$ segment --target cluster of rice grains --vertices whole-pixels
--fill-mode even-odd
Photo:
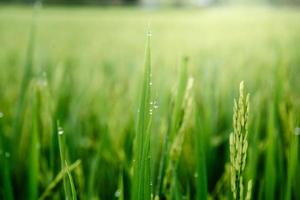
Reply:
[[[234,199],[240,200],[245,199],[249,200],[251,198],[252,180],[248,181],[248,185],[247,192],[246,196],[244,196],[244,191],[243,174],[245,167],[246,163],[248,143],[247,139],[248,131],[249,102],[249,95],[248,93],[245,99],[244,92],[244,82],[240,82],[240,93],[238,102],[234,99],[233,129],[234,129],[230,136],[230,152],[231,174],[231,188],[233,195]]]

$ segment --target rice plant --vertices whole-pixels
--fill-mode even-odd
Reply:
[[[138,7],[86,7],[48,6],[46,1],[42,8],[37,2],[33,8],[29,6],[0,5],[0,199],[10,200],[17,199],[47,200],[72,199],[104,200],[108,199],[157,200],[255,199],[264,200],[274,199],[285,200],[300,199],[299,147],[300,77],[300,25],[298,8],[264,7],[211,7],[199,9],[181,8],[158,9],[154,7],[149,10]],[[145,46],[143,39],[144,27],[150,17],[155,38],[148,32]],[[234,102],[232,118],[232,100],[237,92],[235,83],[245,79],[247,93],[244,82],[240,83],[238,98]]]
[[[247,199],[247,200],[251,199],[252,181],[249,179],[246,190],[246,196],[244,196],[244,184],[243,175],[246,164],[248,143],[248,119],[250,107],[249,106],[249,99],[250,97],[248,93],[245,99],[244,92],[244,82],[241,82],[240,85],[240,91],[239,89],[240,95],[238,101],[234,100],[233,129],[234,127],[233,133],[230,134],[230,152],[231,174],[231,188],[233,195],[234,199]]]

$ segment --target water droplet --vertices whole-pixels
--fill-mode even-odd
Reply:
[[[152,34],[149,30],[147,33],[148,38],[149,37],[153,36],[152,35]]]
[[[58,133],[59,135],[63,135],[64,131],[61,127],[58,127]]]
[[[152,115],[153,114],[153,110],[151,109],[149,109],[149,114]]]
[[[153,102],[151,100],[150,105],[153,105]]]
[[[300,127],[296,127],[295,130],[295,135],[299,136],[300,134]]]
[[[151,188],[153,185],[153,183],[151,181],[150,184]]]
[[[5,157],[8,158],[10,157],[10,153],[9,152],[5,152]]]
[[[4,115],[1,111],[0,113],[0,118],[3,118],[4,116]]]
[[[149,85],[152,86],[152,82],[149,82]]]
[[[117,190],[114,195],[116,198],[120,197],[120,192],[121,191]]]
[[[158,108],[158,102],[155,100],[153,104],[153,108],[156,109]]]

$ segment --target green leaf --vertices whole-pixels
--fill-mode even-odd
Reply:
[[[65,161],[65,166],[69,180],[70,185],[71,189],[71,192],[72,200],[77,200],[77,195],[75,187],[71,173],[69,169],[69,167],[66,160]]]
[[[145,53],[144,76],[141,95],[140,100],[139,110],[138,111],[137,128],[135,140],[135,156],[133,164],[134,170],[133,178],[133,182],[132,199],[137,200],[143,199],[144,200],[151,200],[151,187],[150,164],[150,137],[151,127],[152,107],[150,106],[151,98],[151,84],[152,86],[151,77],[151,59],[150,38],[150,34],[148,34],[146,48]]]

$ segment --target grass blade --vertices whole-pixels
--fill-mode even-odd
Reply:
[[[48,186],[42,194],[39,199],[39,200],[43,200],[47,198],[51,193],[54,188],[59,184],[62,179],[64,179],[64,178],[67,173],[67,171],[63,169],[62,169],[53,180]],[[81,161],[79,160],[76,161],[72,164],[69,166],[68,167],[68,171],[70,172],[72,171],[80,165]]]
[[[69,169],[69,167],[66,160],[65,161],[65,166],[69,180],[70,186],[71,188],[72,200],[77,200],[77,195],[75,187],[71,173]]]
[[[30,136],[30,145],[29,150],[28,169],[29,169],[28,176],[28,199],[37,199],[38,197],[38,183],[39,163],[39,149],[38,128],[38,117],[39,113],[38,104],[39,99],[38,96],[38,89],[36,84],[34,84],[33,86],[34,88],[33,92],[34,91],[33,95],[32,104],[32,133]]]
[[[149,153],[150,145],[150,133],[152,109],[150,105],[151,97],[151,84],[152,86],[151,77],[151,63],[150,34],[148,34],[147,39],[147,43],[145,53],[144,76],[138,114],[137,129],[135,141],[135,152],[134,167],[133,182],[132,199],[135,200],[141,200],[139,199],[150,200],[151,198],[151,193],[150,170],[150,157]]]
[[[276,184],[275,186],[276,179],[276,175],[275,154],[275,145],[276,131],[274,119],[274,103],[270,103],[268,116],[267,145],[266,155],[265,174],[264,186],[265,194],[265,199],[275,199],[275,194]]]
[[[196,145],[196,170],[197,176],[196,180],[197,190],[196,188],[197,194],[197,199],[199,200],[203,200],[207,199],[207,174],[206,167],[205,148],[205,140],[203,132],[201,130],[201,122],[199,117],[198,108],[196,112],[195,111],[196,129],[195,139]]]
[[[66,153],[65,155],[64,144],[64,140],[63,133],[64,135],[64,131],[60,126],[58,121],[57,123],[57,128],[58,138],[59,148],[61,164],[61,169],[64,170],[65,170],[65,157]],[[67,199],[69,199],[69,194],[67,186],[66,178],[63,178],[64,191]]]
[[[122,172],[121,173],[119,177],[119,181],[118,186],[117,195],[115,194],[116,197],[118,197],[118,200],[124,200],[124,184]]]

